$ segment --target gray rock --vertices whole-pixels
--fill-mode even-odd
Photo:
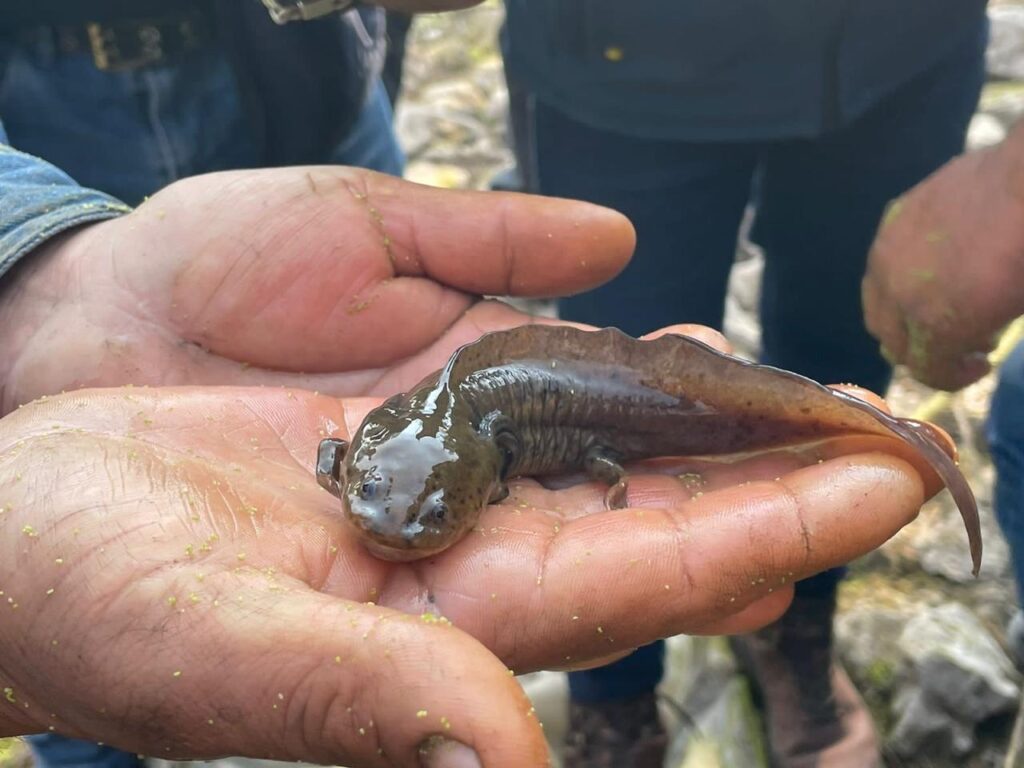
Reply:
[[[899,648],[899,638],[909,617],[908,612],[866,604],[855,606],[837,616],[835,624],[836,641],[839,654],[847,670],[863,691],[879,694],[889,694],[905,673],[906,662]]]
[[[951,500],[947,498],[944,502],[942,519],[930,526],[921,528],[913,541],[919,553],[919,562],[924,571],[961,584],[972,584],[976,582],[971,571],[972,567],[962,521],[954,509]],[[986,545],[980,573],[982,578],[994,578],[1008,574],[1010,565],[1009,550],[993,516],[985,506],[985,500],[979,497],[983,540]]]
[[[725,307],[724,322],[724,333],[735,346],[737,353],[750,358],[756,358],[760,350],[761,336],[758,313],[764,261],[759,251],[752,249],[745,258],[736,262],[731,271]]]
[[[899,716],[887,743],[888,750],[903,758],[926,758],[941,759],[952,754],[960,756],[967,754],[973,748],[974,742],[972,729],[963,725],[929,699],[923,691],[910,688],[895,701],[894,709]]]
[[[999,119],[993,115],[985,113],[978,113],[972,119],[969,125],[966,143],[969,150],[975,150],[994,145],[999,143],[1006,137],[1007,129]]]
[[[988,10],[991,23],[991,34],[986,56],[987,62],[987,69],[990,75],[1010,79],[1024,79],[1024,7],[1010,4],[991,6]]]
[[[751,693],[745,678],[738,674],[734,658],[724,638],[676,637],[669,641],[666,681],[663,686],[664,693],[677,703],[692,722],[683,723],[670,745],[666,765],[676,768],[767,768],[767,760],[759,714],[753,704]]]
[[[895,724],[890,733],[887,745],[891,752],[918,765],[923,760],[936,760],[944,766],[950,757],[962,758],[976,748],[975,725],[995,715],[1011,711],[1017,706],[1020,690],[1016,671],[1004,652],[973,613],[960,603],[950,602],[926,609],[907,621],[899,635],[897,655],[903,657],[908,669],[892,705]]]

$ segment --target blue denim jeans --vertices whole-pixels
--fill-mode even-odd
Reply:
[[[979,35],[929,72],[897,90],[857,121],[822,138],[750,143],[695,143],[648,140],[599,130],[571,119],[557,108],[534,100],[528,102],[527,140],[532,146],[526,175],[542,193],[582,199],[612,207],[628,215],[637,230],[637,247],[633,260],[618,278],[594,290],[560,302],[564,318],[604,326],[617,326],[634,336],[673,323],[690,322],[722,327],[724,300],[741,220],[748,203],[754,203],[756,219],[752,235],[767,255],[760,310],[763,335],[762,361],[827,382],[853,382],[881,393],[888,387],[891,371],[863,324],[859,291],[867,253],[885,205],[962,151],[967,127],[983,85],[985,36]],[[654,688],[662,673],[662,650],[657,644],[609,667],[569,675],[571,692],[577,700],[632,696]],[[798,594],[833,590],[842,571],[830,571],[797,585]]]
[[[171,64],[124,72],[104,72],[95,68],[89,55],[61,55],[43,34],[36,44],[0,45],[0,111],[12,146],[55,164],[82,185],[106,192],[134,206],[174,180],[207,172],[264,166],[227,55],[217,47],[205,48]],[[391,108],[383,84],[378,81],[350,133],[322,159],[322,163],[358,166],[400,176],[405,161],[394,134]]]
[[[987,425],[987,437],[996,474],[994,504],[996,516],[1010,547],[1013,570],[1019,600],[1024,600],[1024,343],[1020,343],[1014,350],[1000,369],[997,387],[992,400]]]
[[[55,51],[51,41],[42,36],[37,45],[0,45],[0,111],[12,145],[50,161],[85,186],[106,192],[134,205],[176,179],[207,172],[260,166],[263,162],[248,130],[241,97],[225,54],[215,48],[199,51],[175,64],[119,73],[99,72],[86,55],[62,56]],[[382,83],[378,81],[350,132],[321,162],[368,168],[400,176],[405,162],[393,130],[391,106]],[[136,755],[86,741],[50,734],[28,737],[39,768],[134,768],[139,762]]]

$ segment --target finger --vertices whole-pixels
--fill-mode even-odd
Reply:
[[[882,355],[893,365],[906,361],[908,343],[905,322],[902,314],[898,309],[896,303],[879,282],[873,273],[869,272],[862,281],[862,301],[866,328],[880,343]]]
[[[912,376],[931,388],[948,391],[957,391],[977,381],[991,371],[991,364],[985,352],[970,352],[958,355],[949,349],[942,349],[928,358],[928,366],[911,369]]]
[[[474,294],[534,296],[569,295],[606,282],[624,267],[635,246],[635,232],[626,217],[610,209],[577,201],[509,193],[444,190],[409,183],[384,175],[365,173],[367,201],[377,206],[390,234],[395,266],[399,274],[426,275],[438,282]]]
[[[722,352],[729,354],[733,353],[733,347],[723,334],[709,327],[695,324],[678,324],[660,329],[642,336],[643,339],[653,339],[668,334],[677,334],[691,337],[708,345]]]
[[[204,613],[195,608],[178,623],[181,635],[156,634],[146,650],[146,662],[131,681],[136,694],[122,716],[131,727],[119,732],[115,717],[99,718],[84,732],[130,750],[179,758],[196,758],[227,754],[334,765],[399,766],[444,765],[420,754],[441,739],[477,755],[465,765],[505,768],[546,765],[547,753],[543,735],[524,694],[506,667],[470,637],[435,615],[410,616],[369,604],[348,603],[277,580],[276,594],[247,577],[206,578],[204,590],[219,590],[218,606]],[[105,675],[115,675],[109,664]]]
[[[458,545],[459,572],[479,575],[474,583],[445,583],[446,574],[438,572],[435,590],[451,591],[443,610],[458,624],[496,650],[518,670],[551,664],[556,648],[571,647],[581,660],[698,627],[729,615],[786,584],[846,562],[879,546],[916,515],[924,499],[921,479],[909,464],[888,455],[857,455],[799,469],[773,482],[758,482],[681,499],[682,487],[662,500],[644,499],[651,508],[610,511],[545,526],[539,518],[491,508],[481,520],[482,531]],[[529,622],[486,624],[472,608],[490,599],[505,605],[540,606]]]

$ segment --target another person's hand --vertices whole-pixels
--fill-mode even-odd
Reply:
[[[57,730],[156,756],[199,757],[234,754],[357,766],[475,766],[518,768],[548,765],[542,731],[509,671],[586,666],[670,634],[744,631],[771,621],[787,607],[794,581],[868,552],[913,518],[926,496],[935,491],[911,465],[870,440],[801,455],[790,452],[729,465],[674,462],[632,477],[630,510],[603,511],[604,489],[592,483],[554,491],[524,479],[513,484],[508,500],[485,511],[476,531],[437,558],[406,564],[383,562],[367,554],[342,519],[337,500],[318,487],[312,473],[317,444],[324,435],[348,436],[379,398],[342,399],[283,388],[134,388],[74,393],[31,404],[0,421],[0,583],[0,734]]]
[[[863,291],[867,327],[881,341],[883,354],[893,362],[907,365],[914,376],[932,387],[956,390],[976,380],[988,371],[987,353],[992,349],[998,330],[1024,311],[1024,292],[1021,281],[1024,276],[1024,132],[1019,128],[1000,146],[968,154],[954,160],[891,205],[870,253]]]
[[[628,260],[634,243],[633,229],[622,215],[593,205],[524,195],[436,190],[370,172],[338,167],[312,167],[211,174],[174,183],[127,216],[77,230],[47,243],[4,280],[0,308],[0,414],[41,396],[83,387],[133,384],[282,384],[344,395],[383,393],[377,382],[386,374],[395,386],[413,382],[394,375],[405,367],[436,368],[459,341],[470,341],[485,331],[523,323],[524,316],[500,304],[473,308],[478,294],[563,295],[589,288],[614,276]]]

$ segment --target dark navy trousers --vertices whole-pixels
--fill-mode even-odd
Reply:
[[[1024,343],[1020,343],[1013,351],[1000,370],[998,384],[992,400],[987,426],[987,437],[996,474],[994,505],[997,518],[1010,547],[1014,575],[1018,592],[1018,598],[1024,600]],[[1019,276],[1015,275],[1007,278],[1019,280]]]
[[[604,326],[616,326],[635,336],[673,323],[694,322],[721,329],[726,289],[742,217],[749,203],[757,213],[751,237],[765,250],[766,264],[760,309],[763,338],[762,361],[829,383],[851,382],[884,394],[892,372],[863,326],[860,289],[866,257],[885,206],[962,151],[968,123],[976,107],[984,77],[984,35],[978,35],[937,66],[898,89],[855,122],[818,138],[742,143],[696,143],[643,139],[596,129],[572,119],[555,106],[526,98],[526,119],[520,118],[520,156],[527,180],[541,193],[587,200],[619,210],[629,217],[637,230],[636,256],[622,274],[610,283],[560,303],[562,318]],[[661,678],[663,649],[659,642],[607,667],[569,675],[572,694],[577,701],[632,696],[653,689]],[[799,593],[832,591],[843,572],[830,571],[796,585]]]

